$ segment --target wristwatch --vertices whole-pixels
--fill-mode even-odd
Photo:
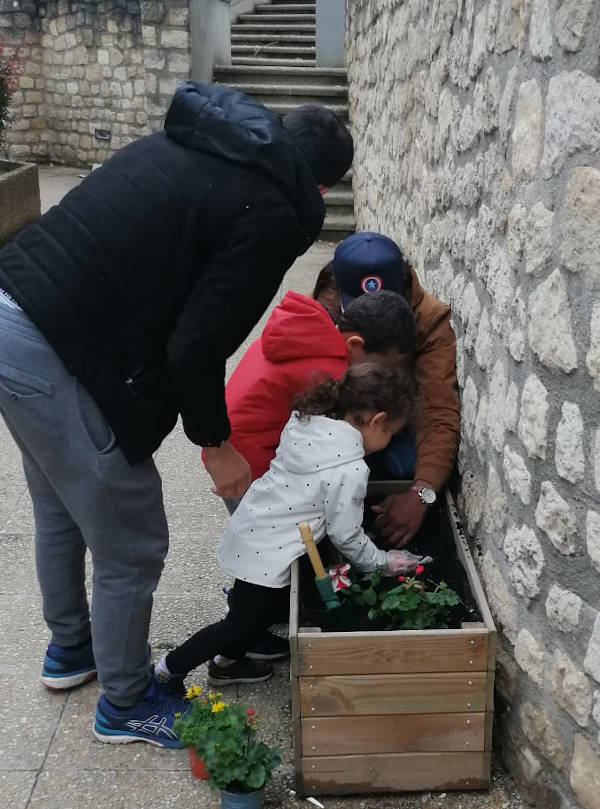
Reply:
[[[435,490],[427,486],[419,487],[413,487],[413,489],[417,494],[424,505],[428,507],[434,504],[437,500],[437,496]]]

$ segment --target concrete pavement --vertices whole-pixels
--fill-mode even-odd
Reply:
[[[112,809],[124,807],[148,809],[217,809],[219,796],[189,775],[186,751],[162,751],[144,744],[113,746],[95,742],[90,730],[99,689],[96,683],[64,694],[48,692],[39,682],[39,673],[48,635],[43,620],[33,560],[33,520],[18,453],[4,426],[0,422],[0,634],[2,641],[0,648],[0,806],[15,809]],[[202,466],[199,449],[188,442],[179,426],[164,442],[156,459],[163,478],[166,508],[171,530],[171,547],[162,581],[156,595],[150,638],[157,656],[177,644],[200,626],[221,616],[224,606],[222,588],[228,581],[215,562],[216,544],[227,515],[224,506],[210,492],[210,481]],[[280,664],[274,680],[264,685],[231,687],[225,699],[239,699],[257,710],[265,737],[282,748],[283,764],[267,791],[267,806],[289,809],[311,805],[288,794],[292,783],[290,709],[287,664]],[[510,778],[496,767],[492,787],[488,793],[421,794],[320,799],[327,809],[439,809],[521,809],[524,805]],[[277,303],[288,288],[308,293],[320,268],[331,256],[335,245],[318,243],[293,266],[273,303]],[[41,170],[43,208],[47,208],[79,181],[80,170],[55,167]],[[191,679],[203,686],[205,670],[202,666]],[[264,319],[247,341],[260,333]]]

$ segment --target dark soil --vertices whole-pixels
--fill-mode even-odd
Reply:
[[[436,585],[443,581],[460,595],[461,603],[447,610],[446,623],[448,628],[459,628],[463,622],[482,620],[474,598],[471,592],[467,576],[461,562],[457,556],[448,511],[444,502],[440,502],[430,509],[420,529],[408,547],[411,552],[423,556],[430,555],[433,560],[426,568],[423,579]],[[300,567],[301,619],[302,626],[319,626],[326,631],[372,631],[386,629],[385,624],[370,621],[367,616],[368,609],[342,599],[342,606],[335,610],[325,611],[314,582],[314,576],[307,557],[302,557]],[[328,540],[324,538],[318,547],[326,568],[341,560],[336,550]],[[384,546],[375,530],[371,507],[373,503],[366,502],[364,528],[380,547]],[[391,578],[383,585],[390,588],[397,585],[396,578]]]

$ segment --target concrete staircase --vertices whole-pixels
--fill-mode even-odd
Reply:
[[[256,98],[279,114],[283,114],[300,105],[308,103],[318,103],[334,111],[344,120],[348,119],[347,81],[345,68],[318,68],[315,64],[315,3],[302,0],[275,0],[275,2],[257,4],[252,13],[240,15],[231,27],[232,66],[216,66],[214,77],[216,82],[235,87]],[[326,194],[326,215],[321,238],[335,242],[355,231],[351,170],[337,186]]]

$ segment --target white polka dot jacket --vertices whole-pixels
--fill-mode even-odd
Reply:
[[[227,525],[219,546],[218,557],[221,567],[238,579],[269,587],[284,587],[290,583],[290,564],[305,552],[298,528],[300,522],[308,522],[318,543],[326,534],[331,541],[357,570],[369,571],[386,564],[386,552],[378,549],[362,530],[363,508],[369,472],[365,460],[361,433],[347,422],[322,416],[313,416],[301,419],[293,412],[282,434],[276,455],[267,472],[253,483]]]

